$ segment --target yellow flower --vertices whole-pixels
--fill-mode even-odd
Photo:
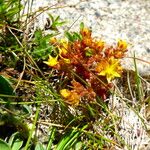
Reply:
[[[91,30],[88,28],[85,27],[80,31],[82,36],[85,37],[91,37]]]
[[[77,106],[79,104],[80,100],[80,98],[81,98],[79,94],[74,91],[72,91],[70,96],[69,96],[67,100],[66,98],[66,103],[70,104],[71,105]]]
[[[96,47],[102,50],[104,47],[105,42],[101,40],[100,41],[96,41]]]
[[[78,105],[80,101],[80,97],[79,94],[78,94],[73,90],[69,91],[71,90],[66,89],[62,89],[61,91],[60,89],[60,93],[62,97],[63,97],[65,102],[71,105],[75,105],[74,106]]]
[[[70,64],[71,63],[70,59],[69,59],[62,57],[61,57],[66,64]]]
[[[60,95],[61,93],[62,97],[67,98],[71,95],[71,91],[70,91],[67,89],[64,89],[60,90]]]
[[[59,55],[61,59],[62,58],[65,63],[70,64],[70,59],[66,58],[63,57],[68,53],[68,41],[64,39],[63,38],[60,42],[60,46],[58,47],[59,51]]]
[[[70,62],[70,60],[66,58],[65,58],[61,55],[66,55],[68,51],[67,52],[68,48],[68,41],[65,39],[61,39],[60,41],[60,45],[58,47],[59,51],[59,55],[64,61],[64,62],[69,64]],[[52,42],[54,45],[57,41],[57,39],[53,37],[50,39],[51,44]]]
[[[58,56],[54,57],[53,58],[50,54],[49,57],[48,61],[44,61],[44,63],[51,67],[52,67],[58,64],[59,63],[58,60]]]
[[[122,50],[126,50],[128,45],[126,41],[124,40],[119,39],[117,44],[118,48]]]
[[[99,71],[99,75],[104,76],[106,76],[107,81],[109,82],[116,77],[120,77],[121,76],[120,73],[122,69],[119,63],[119,60],[112,58],[108,59],[110,60],[104,60],[103,62],[99,63],[96,69],[96,71]]]
[[[66,39],[62,39],[60,42],[61,45],[59,47],[59,53],[60,55],[64,55],[67,54],[68,50],[67,52],[68,48],[68,41]]]
[[[50,37],[50,43],[52,44],[56,44],[57,42],[57,41],[56,37],[52,37],[51,39]]]

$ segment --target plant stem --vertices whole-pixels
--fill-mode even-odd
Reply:
[[[30,144],[34,130],[35,130],[35,128],[38,118],[40,110],[40,105],[38,105],[36,111],[35,117],[34,120],[31,131],[30,132],[27,142],[25,146],[24,150],[28,150],[28,148]]]

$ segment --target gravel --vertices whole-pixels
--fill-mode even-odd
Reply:
[[[61,0],[54,0],[52,1],[48,0],[38,1],[40,0],[35,0],[33,4],[33,9],[37,9],[41,7],[48,6],[52,8],[48,12],[55,16],[59,15],[61,19],[67,21],[67,23],[64,28],[59,32],[62,32],[66,29],[71,26],[71,31],[78,31],[80,22],[84,22],[85,25],[89,27],[93,30],[93,36],[100,38],[104,40],[109,44],[117,43],[115,42],[119,39],[125,39],[129,44],[128,52],[127,57],[133,57],[135,52],[135,57],[142,59],[143,60],[137,60],[137,64],[140,74],[150,75],[150,16],[150,0]],[[132,58],[125,58],[122,63],[125,68],[134,70],[134,64]],[[38,22],[37,26],[42,28],[46,21],[47,16],[46,12],[38,16]]]

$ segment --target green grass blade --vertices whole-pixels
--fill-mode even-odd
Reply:
[[[134,55],[134,60],[135,74],[135,79],[137,87],[137,96],[138,100],[140,100],[141,101],[143,97],[143,93],[141,80],[139,76],[139,74],[137,66],[135,56],[135,52]]]
[[[54,126],[51,130],[51,134],[50,135],[48,144],[46,150],[48,150],[52,149],[52,143],[54,139],[56,128]]]
[[[59,143],[56,149],[57,150],[64,150],[68,148],[68,147],[72,148],[70,147],[73,146],[73,145],[76,141],[77,139],[85,128],[87,128],[87,125],[84,126],[84,127],[78,130],[75,128],[70,132],[64,135],[62,139]]]

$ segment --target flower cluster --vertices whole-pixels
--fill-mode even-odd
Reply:
[[[118,40],[117,46],[109,46],[102,40],[98,40],[92,37],[90,29],[84,27],[80,29],[80,33],[75,33],[71,38],[73,39],[64,39],[60,41],[53,37],[50,41],[51,44],[55,45],[55,57],[50,55],[48,61],[43,62],[49,66],[56,69],[61,73],[68,77],[71,82],[71,89],[66,87],[66,89],[60,90],[60,93],[66,103],[73,105],[78,105],[80,101],[84,101],[88,102],[89,101],[95,100],[96,96],[103,98],[101,99],[106,99],[108,95],[110,88],[112,88],[112,85],[111,81],[117,77],[121,77],[122,67],[120,63],[120,59],[124,57],[127,50],[127,45],[126,41],[122,40]]]

